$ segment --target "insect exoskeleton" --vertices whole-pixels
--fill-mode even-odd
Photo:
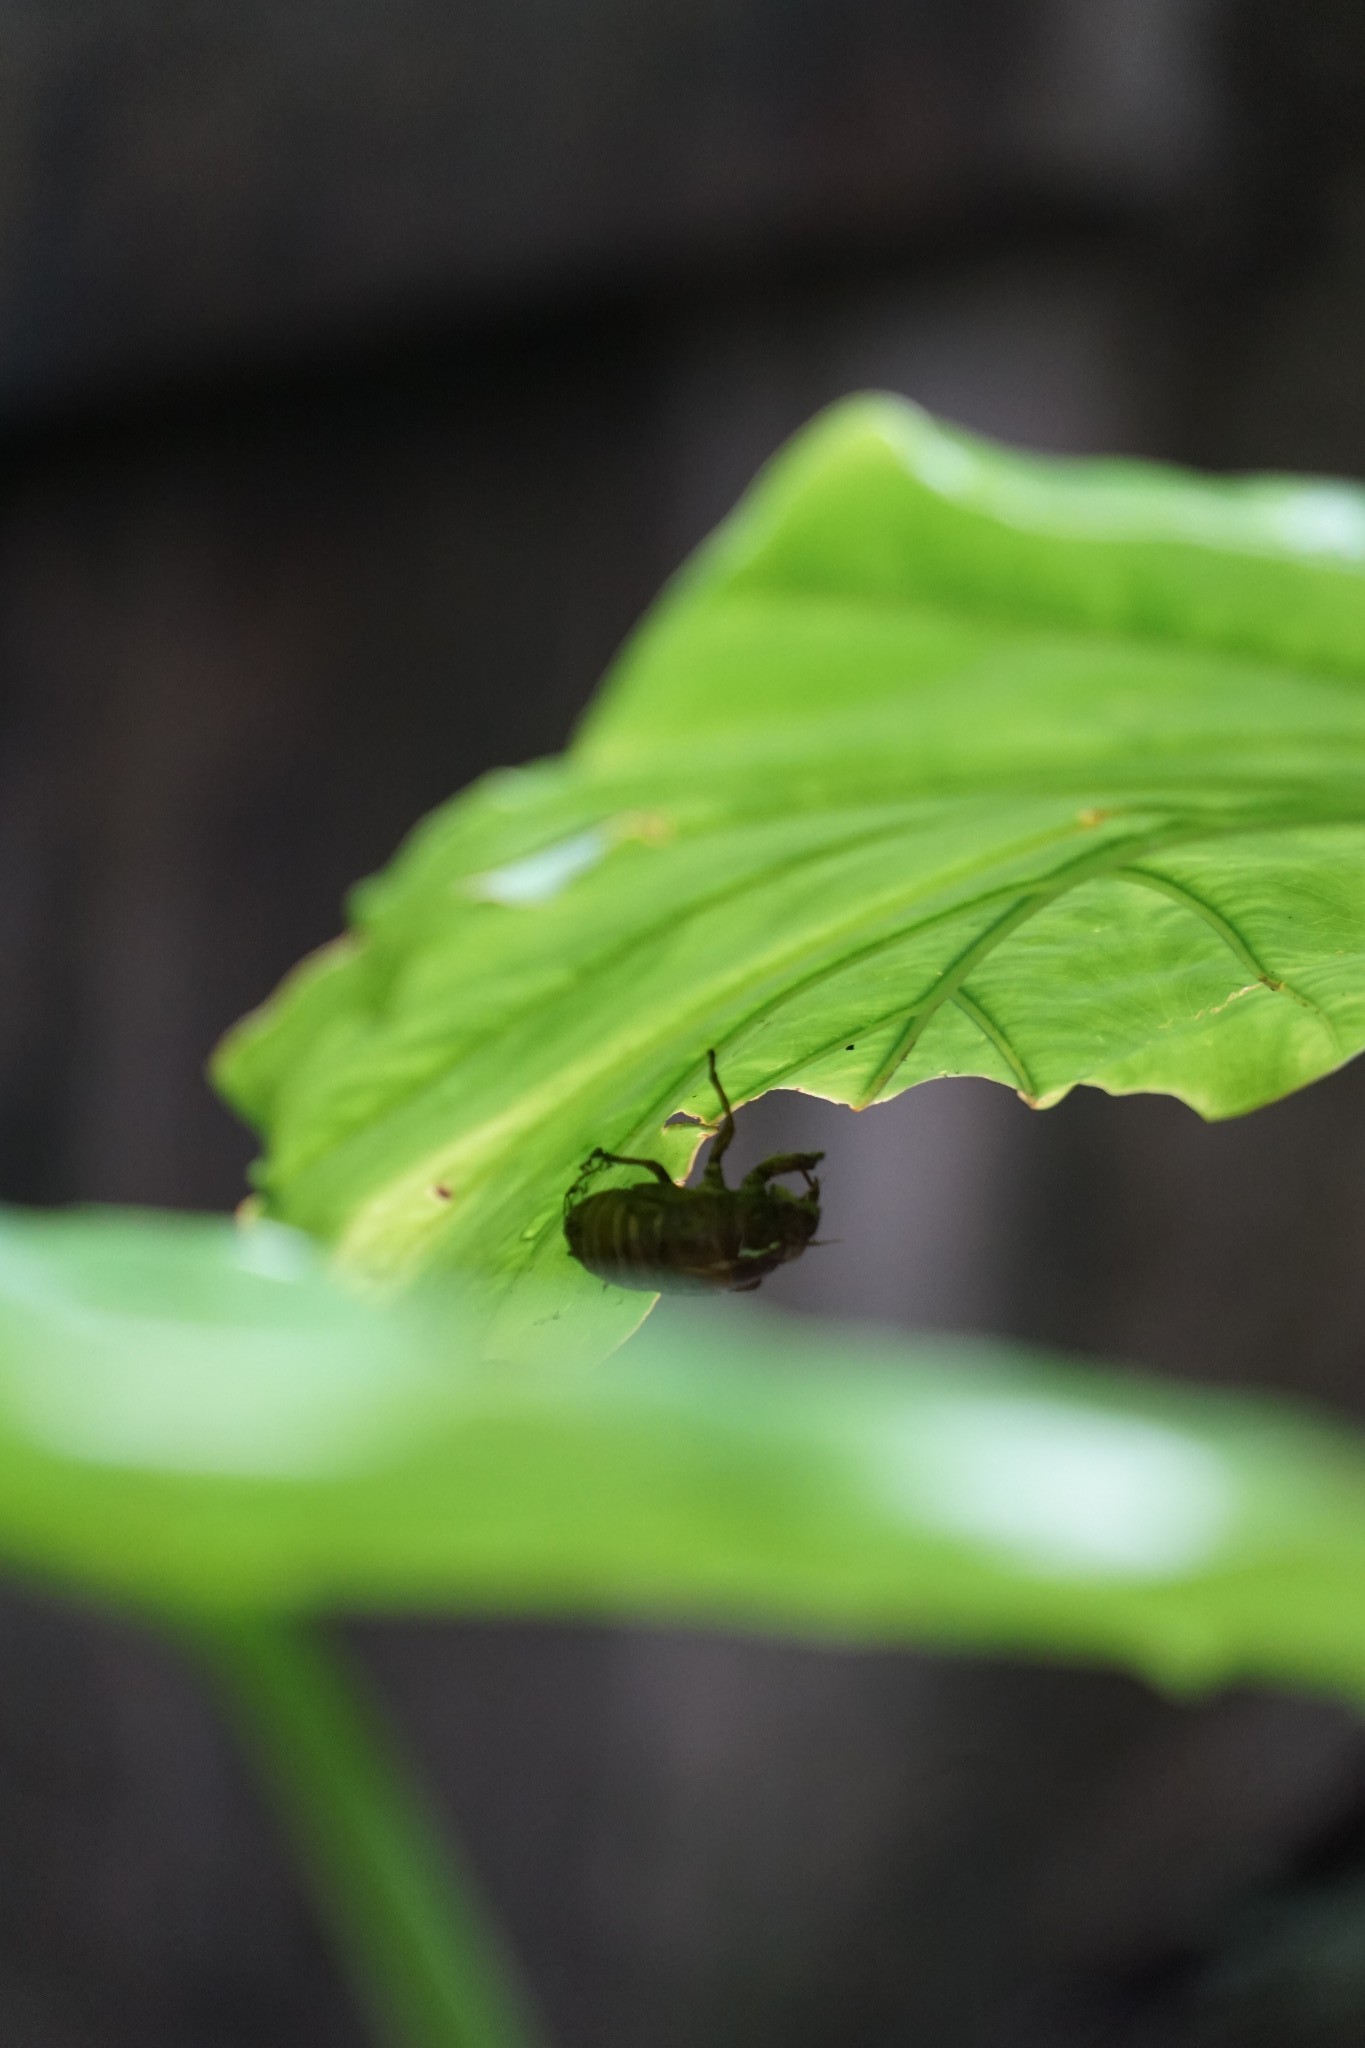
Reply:
[[[678,1186],[660,1161],[594,1150],[564,1198],[564,1230],[571,1254],[602,1281],[624,1288],[651,1292],[716,1289],[750,1291],[779,1266],[802,1255],[820,1225],[819,1184],[813,1170],[825,1156],[820,1152],[779,1154],[760,1163],[733,1189],[724,1180],[723,1160],[736,1132],[733,1111],[719,1078],[714,1050],[707,1054],[710,1075],[722,1108],[711,1153],[698,1186]],[[587,1193],[587,1184],[603,1167],[638,1166],[651,1178]],[[799,1195],[776,1183],[778,1175],[800,1174],[805,1188]]]

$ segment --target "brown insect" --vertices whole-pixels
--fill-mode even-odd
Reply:
[[[723,1109],[712,1150],[698,1187],[678,1186],[660,1161],[613,1154],[599,1148],[590,1155],[564,1199],[564,1232],[572,1255],[593,1274],[621,1288],[652,1291],[715,1289],[750,1291],[780,1265],[800,1256],[820,1225],[819,1184],[812,1170],[825,1156],[820,1152],[779,1154],[760,1163],[733,1189],[724,1180],[723,1159],[735,1135],[734,1116],[717,1071],[714,1050],[707,1054],[710,1075]],[[608,1165],[642,1167],[653,1179],[585,1193],[587,1181]],[[799,1195],[771,1182],[787,1172],[802,1175],[806,1190]]]

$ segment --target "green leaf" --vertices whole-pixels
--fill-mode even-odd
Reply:
[[[590,1373],[566,1373],[554,1357],[512,1368],[476,1361],[449,1287],[416,1291],[385,1311],[340,1291],[306,1240],[268,1226],[242,1233],[219,1221],[93,1212],[59,1217],[0,1216],[0,1552],[13,1568],[185,1618],[334,1606],[683,1620],[886,1643],[913,1641],[1114,1661],[1176,1687],[1261,1677],[1359,1693],[1365,1686],[1365,1446],[1266,1401],[1163,1390],[985,1343],[899,1342],[863,1330],[788,1324],[736,1310],[659,1319],[625,1351]]]
[[[217,1083],[267,1139],[257,1179],[269,1212],[337,1243],[348,1262],[396,1276],[447,1263],[533,1277],[617,1336],[639,1312],[572,1268],[559,1230],[562,1193],[594,1144],[685,1167],[697,1132],[661,1127],[675,1109],[712,1116],[704,1053],[713,1044],[736,1102],[780,1085],[863,1107],[935,1075],[984,1074],[1045,1106],[1078,1084],[1173,1093],[1210,1118],[1244,1113],[1328,1072],[1365,1046],[1365,496],[1341,483],[1206,480],[1140,465],[1026,460],[943,428],[902,402],[868,397],[834,409],[784,452],[660,601],[562,758],[490,777],[420,826],[388,871],[354,892],[350,936],[305,965],[219,1052]]]

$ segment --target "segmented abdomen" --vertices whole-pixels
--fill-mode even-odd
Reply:
[[[668,1189],[659,1184],[638,1185],[604,1190],[575,1203],[565,1218],[565,1233],[572,1253],[587,1269],[607,1282],[627,1288],[656,1290],[674,1287],[730,1287],[747,1273],[752,1255],[743,1247],[744,1218],[731,1196],[711,1197],[696,1189]]]

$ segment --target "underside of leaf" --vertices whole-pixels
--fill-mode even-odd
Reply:
[[[861,398],[833,410],[783,453],[657,604],[561,758],[488,778],[421,824],[387,871],[354,892],[349,937],[305,966],[219,1049],[216,1080],[266,1141],[256,1178],[270,1212],[334,1242],[348,1262],[390,1278],[450,1264],[539,1283],[624,1330],[638,1314],[569,1261],[560,1230],[561,1197],[591,1147],[654,1155],[681,1174],[699,1133],[663,1127],[672,1112],[714,1113],[704,1057],[712,1045],[736,1103],[784,1086],[864,1108],[938,1075],[985,1075],[1045,1107],[1077,1085],[1171,1093],[1212,1119],[1251,1111],[1334,1069],[1365,1046],[1365,499],[1339,484],[1204,480],[1140,465],[1052,463],[1020,457],[946,430],[900,400]]]

